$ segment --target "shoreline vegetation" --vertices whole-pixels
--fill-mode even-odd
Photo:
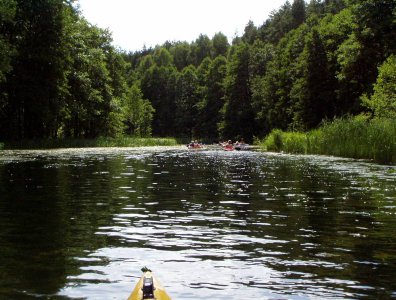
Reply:
[[[260,26],[249,20],[242,34],[231,39],[219,31],[210,37],[202,33],[193,41],[167,41],[162,44],[132,52],[114,46],[111,32],[91,24],[84,18],[77,1],[51,0],[7,0],[0,3],[0,149],[36,149],[90,147],[129,147],[185,144],[183,137],[205,141],[238,140],[242,138],[249,143],[255,138],[261,140],[271,133],[265,148],[294,153],[313,153],[371,159],[383,163],[395,163],[395,135],[394,122],[385,119],[396,120],[396,45],[395,0],[299,0],[287,1],[271,13]],[[133,137],[176,137],[173,139],[138,139]],[[131,28],[136,33],[140,28]]]
[[[94,139],[83,139],[85,138],[77,139],[35,139],[0,142],[0,150],[25,150],[48,149],[71,148],[105,147],[138,147],[161,146],[176,146],[181,144],[174,138],[163,138],[149,137],[145,138],[139,137],[122,136],[122,137],[113,138],[109,137],[101,137]]]
[[[322,126],[317,129],[305,132],[288,132],[277,129],[274,130],[262,140],[256,140],[255,144],[263,151],[282,152],[292,154],[315,154],[360,159],[366,159],[385,164],[396,164],[396,120],[390,119],[368,119],[365,115],[324,122]],[[35,139],[18,141],[0,142],[0,150],[25,150],[71,148],[106,147],[130,147],[173,146],[184,145],[184,141],[170,137],[165,138],[151,137],[137,137],[124,136],[116,138],[100,137],[96,139]]]
[[[306,132],[287,132],[276,129],[271,132],[265,139],[257,142],[260,147],[266,151],[282,152],[296,154],[313,154],[328,155],[359,159],[367,159],[372,160],[378,163],[389,164],[396,164],[396,120],[390,119],[372,119],[370,120],[363,116],[359,116],[354,118],[337,119],[331,122],[325,122],[320,128]]]

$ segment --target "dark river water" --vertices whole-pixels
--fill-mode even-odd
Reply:
[[[255,152],[189,151],[182,149],[86,149],[43,151],[0,151],[0,299],[127,299],[145,265],[153,270],[173,299],[396,299],[396,168],[360,161],[328,157],[279,155]]]

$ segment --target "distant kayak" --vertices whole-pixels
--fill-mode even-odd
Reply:
[[[163,287],[157,279],[153,275],[150,271],[145,272],[136,285],[132,293],[127,300],[141,300],[145,299],[150,300],[171,300],[171,299]]]
[[[236,149],[231,145],[227,145],[223,147],[223,150],[228,151],[232,151]]]
[[[248,144],[237,144],[234,146],[235,150],[248,150],[252,148],[253,147]]]
[[[187,145],[188,149],[202,149],[203,147],[204,146],[196,141],[193,141]]]
[[[192,150],[196,150],[203,149],[203,146],[201,145],[196,146],[192,146],[188,145],[188,147],[187,145],[188,149]]]

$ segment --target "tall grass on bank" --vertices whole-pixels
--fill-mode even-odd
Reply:
[[[0,141],[0,149],[1,151],[4,147],[4,143],[1,143]]]
[[[104,147],[137,147],[160,146],[175,146],[179,144],[175,138],[145,138],[124,136],[124,137],[113,138],[107,137],[100,137],[96,139],[38,139],[32,140],[10,141],[4,143],[4,149],[45,149],[68,148]]]
[[[318,129],[304,133],[298,132],[284,132],[280,130],[273,130],[260,145],[268,151],[283,151],[289,153],[314,154],[320,154],[354,158],[371,159],[380,163],[396,164],[396,120],[386,119],[378,119],[368,120],[361,117],[355,118],[339,119],[326,123]]]

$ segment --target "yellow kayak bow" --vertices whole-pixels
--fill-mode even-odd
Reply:
[[[164,289],[160,283],[153,275],[150,271],[145,272],[136,285],[133,291],[129,297],[128,300],[171,300],[171,299]]]

